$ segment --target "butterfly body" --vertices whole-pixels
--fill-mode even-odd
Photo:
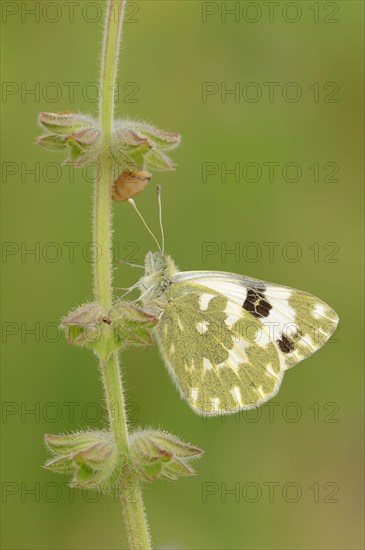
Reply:
[[[309,293],[231,273],[215,271],[198,271],[180,272],[171,257],[159,252],[148,252],[145,261],[145,274],[140,281],[141,301],[145,309],[160,319],[153,332],[165,363],[182,396],[197,413],[208,415],[228,414],[259,406],[277,393],[285,371],[310,355],[322,346],[335,330],[338,320],[336,313],[326,304]]]
[[[139,285],[142,295],[141,300],[146,310],[153,314],[162,314],[162,305],[165,305],[167,298],[166,291],[173,282],[173,276],[179,272],[171,257],[158,252],[148,252],[145,258],[145,275],[140,280]]]

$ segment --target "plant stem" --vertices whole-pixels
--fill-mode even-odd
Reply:
[[[102,366],[103,379],[106,396],[106,401],[109,417],[109,422],[114,435],[114,438],[119,450],[121,459],[120,497],[124,519],[127,528],[129,543],[132,550],[147,550],[151,548],[150,534],[145,511],[139,478],[132,468],[129,460],[128,437],[127,423],[118,358],[117,354],[113,353],[109,358],[105,365]]]
[[[104,33],[101,76],[100,123],[103,135],[104,147],[99,158],[94,207],[95,213],[94,240],[98,256],[94,263],[94,288],[95,296],[107,313],[112,304],[111,234],[112,215],[111,204],[111,186],[113,182],[113,165],[111,156],[109,152],[110,139],[112,134],[114,110],[114,94],[121,30],[123,19],[124,0],[108,0]]]
[[[110,139],[112,134],[114,110],[114,92],[124,5],[124,0],[108,0],[104,35],[101,80],[100,122],[103,135],[104,147],[98,158],[98,173],[95,184],[94,215],[94,242],[98,256],[94,260],[94,290],[95,298],[101,305],[106,314],[112,306],[112,256],[111,252],[112,236],[112,213],[111,188],[113,181],[113,164],[109,151]],[[134,550],[145,550],[151,548],[150,536],[142,498],[140,482],[130,463],[127,421],[123,393],[121,376],[117,354],[113,352],[101,366],[102,378],[104,386],[110,426],[119,451],[121,466],[120,495],[130,547]]]

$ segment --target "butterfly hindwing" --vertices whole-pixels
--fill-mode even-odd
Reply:
[[[222,292],[193,281],[174,282],[165,292],[166,300],[160,320],[154,331],[161,352],[166,364],[182,395],[196,412],[209,415],[233,413],[239,410],[258,406],[276,394],[279,388],[285,367],[283,354],[279,353],[278,348],[266,335],[261,336],[262,328],[261,321]]]

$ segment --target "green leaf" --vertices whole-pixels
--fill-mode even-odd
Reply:
[[[49,461],[44,464],[44,468],[51,471],[55,473],[66,474],[73,474],[74,470],[74,466],[73,465],[72,460],[66,457],[61,457],[59,458],[55,458]]]
[[[68,137],[67,139],[67,143],[69,152],[69,158],[67,159],[67,163],[70,164],[75,164],[75,165],[81,161],[84,156],[85,158],[85,152],[82,148],[72,137]]]
[[[175,165],[168,156],[160,151],[156,150],[152,150],[146,155],[145,160],[145,168],[154,171],[171,171],[175,170]]]

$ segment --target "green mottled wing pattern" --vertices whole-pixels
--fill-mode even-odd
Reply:
[[[191,272],[178,272],[175,277],[176,282],[195,282],[217,291],[247,311],[254,317],[259,320],[262,326],[261,338],[265,341],[266,335],[277,346],[279,353],[283,354],[284,358],[285,369],[292,367],[322,347],[328,340],[336,329],[339,320],[335,311],[323,301],[308,292],[255,279],[230,273],[220,272]]]
[[[324,344],[335,330],[339,319],[336,314],[328,305],[309,293],[224,272],[180,272],[175,275],[173,282],[164,293],[164,303],[159,323],[154,329],[154,334],[167,367],[181,394],[196,412],[207,415],[228,414],[258,406],[274,396],[280,387],[284,371],[310,355]]]
[[[293,331],[288,330],[286,337],[282,337],[281,342],[281,347],[285,357],[286,368],[290,368],[322,347],[332,335],[336,329],[338,324],[338,317],[335,311],[322,301],[310,294],[295,289],[288,300],[289,307],[294,313]],[[292,321],[286,321],[285,312],[282,316],[287,323],[292,323]]]

